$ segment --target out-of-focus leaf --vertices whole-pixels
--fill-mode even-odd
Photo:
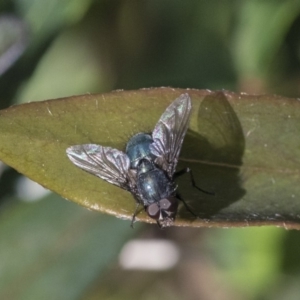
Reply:
[[[91,42],[91,36],[87,28],[82,28],[68,29],[61,33],[55,40],[47,52],[40,61],[31,78],[18,92],[16,99],[18,103],[26,102],[30,100],[35,101],[45,98],[54,98],[69,95],[85,93],[87,91],[94,92],[111,87],[111,75],[107,69],[99,58],[99,54],[93,46]]]
[[[17,8],[24,16],[27,22],[29,23],[34,35],[45,38],[47,37],[61,27],[62,25],[75,23],[82,18],[91,4],[91,0],[67,0],[62,2],[57,0],[50,2],[43,0],[39,1],[29,0],[16,0],[15,4]]]
[[[33,204],[17,203],[6,209],[0,220],[0,254],[1,258],[0,267],[1,271],[0,278],[0,299],[76,299],[80,297],[85,289],[91,285],[101,272],[117,255],[120,248],[126,239],[134,233],[130,228],[118,220],[83,209],[59,198],[52,194],[43,200]]]
[[[300,160],[300,102],[296,99],[291,99],[275,96],[255,96],[225,92],[212,92],[205,90],[186,90],[161,88],[135,91],[118,91],[107,94],[79,96],[17,106],[1,111],[0,118],[0,158],[5,162],[39,183],[65,197],[91,209],[106,212],[122,218],[130,218],[135,206],[133,198],[129,193],[110,184],[77,168],[68,159],[65,153],[67,146],[88,143],[95,143],[124,150],[127,141],[135,133],[152,131],[157,121],[169,103],[182,93],[188,92],[193,102],[193,111],[189,132],[186,137],[181,155],[181,166],[192,167],[197,183],[203,189],[214,192],[214,196],[203,194],[191,188],[188,178],[179,179],[179,190],[184,198],[203,219],[195,219],[181,207],[175,224],[185,226],[225,226],[274,225],[298,228],[300,212],[299,164]],[[143,211],[138,215],[139,219],[151,222]],[[210,133],[214,136],[219,129],[219,137],[210,139]],[[209,119],[213,120],[217,127],[213,129],[212,125]]]
[[[288,0],[286,1],[244,1],[241,5],[239,25],[236,27],[236,31],[234,47],[234,56],[236,59],[236,64],[239,74],[244,77],[261,78],[265,77],[268,73],[270,66],[282,43],[290,26],[299,15],[300,5],[299,1]],[[270,19],[268,16],[272,16]]]
[[[259,299],[259,295],[269,286],[276,281],[282,260],[282,246],[287,232],[282,228],[267,227],[261,228],[251,227],[243,230],[235,229],[223,231],[215,230],[211,232],[211,235],[207,235],[207,251],[212,256],[214,261],[219,265],[221,275],[228,286],[235,285],[237,290],[243,291],[243,295],[251,295],[252,299]],[[247,281],[243,275],[243,274],[247,274]],[[297,231],[289,231],[297,233]]]
[[[13,63],[20,57],[26,48],[28,42],[29,36],[28,27],[26,23],[19,18],[14,16],[6,15],[2,15],[0,18],[0,75],[2,75],[6,70],[10,68]]]

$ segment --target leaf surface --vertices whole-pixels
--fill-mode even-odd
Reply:
[[[268,95],[258,96],[201,90],[188,90],[163,88],[133,91],[118,91],[105,94],[76,96],[14,106],[0,112],[0,159],[20,172],[66,198],[93,210],[105,212],[126,219],[131,218],[135,207],[135,203],[131,194],[81,170],[72,164],[66,156],[66,148],[72,145],[94,143],[115,148],[124,151],[127,142],[131,136],[139,132],[151,132],[159,118],[169,104],[181,94],[187,92],[192,99],[193,111],[189,129],[184,142],[178,169],[188,166],[192,168],[197,185],[203,189],[215,193],[214,196],[201,193],[191,187],[188,174],[178,180],[180,194],[201,218],[196,219],[181,206],[175,225],[184,226],[222,226],[275,225],[291,228],[299,228],[300,214],[300,189],[299,185],[300,157],[300,100]],[[152,222],[142,211],[137,219]]]

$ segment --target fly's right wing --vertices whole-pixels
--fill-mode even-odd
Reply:
[[[126,154],[121,151],[114,149],[110,147],[103,147],[99,145],[93,144],[85,144],[81,145],[77,145],[67,148],[66,152],[68,157],[74,165],[108,182],[127,190],[131,189],[135,183],[135,179],[129,171],[130,167],[130,161]]]
[[[188,94],[182,94],[176,99],[169,106],[162,115],[156,125],[152,134],[153,142],[150,146],[151,153],[157,157],[155,162],[164,170],[168,173],[168,174],[171,179],[175,171],[184,137],[188,128],[191,111],[191,100]]]

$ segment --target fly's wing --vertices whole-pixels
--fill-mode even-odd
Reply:
[[[157,157],[155,161],[161,168],[167,172],[171,179],[175,171],[184,137],[188,128],[191,111],[191,100],[188,94],[182,94],[168,107],[161,117],[156,125],[152,134],[153,142],[150,146],[150,151]]]
[[[93,144],[85,144],[83,145],[77,145],[67,148],[66,152],[69,159],[78,167],[108,182],[118,186],[124,189],[129,190],[133,184],[133,179],[129,172],[130,164],[129,159],[126,154],[119,150],[108,147],[103,147],[99,145]]]

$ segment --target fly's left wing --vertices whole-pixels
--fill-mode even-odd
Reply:
[[[93,144],[85,144],[81,145],[77,145],[67,148],[66,152],[69,159],[78,167],[108,182],[118,186],[124,189],[129,190],[134,185],[134,181],[129,171],[130,165],[130,161],[126,154],[121,151],[114,149],[110,147],[103,147],[99,145]]]
[[[182,94],[172,103],[169,106],[160,118],[154,129],[152,136],[154,142],[150,146],[150,151],[157,157],[155,162],[164,170],[168,173],[169,177],[172,178],[176,168],[181,148],[189,123],[191,112],[191,100],[188,94]]]

